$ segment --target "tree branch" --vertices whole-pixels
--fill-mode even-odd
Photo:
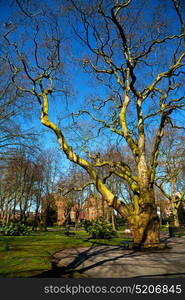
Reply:
[[[185,63],[181,63],[182,61],[185,57],[185,50],[179,57],[176,62],[166,71],[158,74],[157,76],[151,85],[144,89],[142,93],[142,98],[143,100],[147,98],[149,95],[154,89],[159,82],[164,78],[172,76],[176,70],[183,66],[185,66]]]

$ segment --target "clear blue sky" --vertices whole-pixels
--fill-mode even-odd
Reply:
[[[57,123],[60,120],[66,134],[69,140],[75,148],[80,143],[80,138],[90,134],[92,127],[89,117],[81,117],[81,128],[75,128],[69,129],[73,121],[71,117],[65,118],[67,116],[72,112],[78,111],[84,103],[87,104],[87,101],[92,97],[105,96],[107,92],[106,88],[96,84],[91,75],[89,76],[81,69],[79,59],[89,54],[89,50],[75,39],[72,38],[69,28],[65,23],[65,18],[60,19],[61,30],[64,36],[64,45],[65,49],[63,57],[65,75],[61,73],[61,79],[65,81],[69,80],[70,84],[69,90],[71,94],[66,97],[64,96],[56,96],[55,99],[51,99],[51,103],[50,114],[52,121]],[[164,55],[164,59],[158,66],[154,66],[153,69],[149,69],[145,66],[141,64],[136,70],[138,85],[146,85],[150,83],[153,75],[157,74],[157,71],[165,70],[163,65],[170,57],[170,51],[172,51],[174,46],[169,43],[168,48],[168,56]],[[3,24],[7,22],[14,22],[18,16],[16,14],[17,10],[12,6],[10,7],[6,1],[0,1],[1,21],[1,33],[5,30]],[[175,13],[171,10],[172,5],[166,5],[166,11],[163,7],[161,11],[156,12],[155,19],[156,23],[158,18],[162,17],[159,15],[163,13],[164,21],[166,13],[166,20],[169,20],[169,25],[171,29],[171,34],[174,33],[178,25],[178,21],[174,23],[175,17]],[[32,115],[32,119],[19,119],[25,129],[32,127],[39,128],[39,132],[43,128],[39,120],[39,107]],[[58,145],[56,143],[55,136],[46,129],[42,135],[41,142],[44,148]],[[152,19],[155,4],[160,3],[162,6],[166,3],[158,0],[154,1],[149,0],[145,9],[144,20],[149,21]],[[32,43],[29,39],[33,32],[34,24],[30,23],[30,27],[27,27],[24,38],[28,38],[23,48],[25,48],[29,59],[31,59]],[[96,148],[101,147],[107,145],[107,140],[101,137],[96,144]],[[23,32],[22,31],[23,28],[20,24],[20,29],[18,29],[16,38],[21,40]],[[142,12],[136,5],[130,13],[132,14]],[[43,2],[51,7],[54,3],[48,0]],[[118,53],[117,62],[122,59],[120,51]],[[183,120],[184,116],[178,114],[179,120]],[[134,121],[135,116],[130,114],[131,121]],[[142,36],[143,32],[138,33],[138,38]],[[155,56],[151,57],[150,62],[156,58]],[[145,108],[146,112],[149,107],[148,103]],[[149,75],[149,70],[154,73]],[[53,7],[53,11],[59,7]],[[130,24],[125,22],[129,28]],[[98,115],[103,118],[103,114]],[[133,1],[134,5],[137,1]],[[150,102],[154,101],[151,98]],[[113,142],[116,139],[112,138]],[[75,63],[73,60],[75,56]],[[76,24],[80,27],[80,24]],[[41,33],[39,37],[41,39]]]

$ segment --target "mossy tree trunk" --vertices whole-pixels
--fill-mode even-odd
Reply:
[[[180,203],[176,203],[174,199],[172,199],[171,202],[172,210],[173,220],[173,224],[175,227],[179,227],[180,226],[179,217],[178,215]]]
[[[159,242],[160,221],[157,212],[157,207],[155,201],[155,195],[153,186],[153,182],[151,182],[151,178],[148,166],[147,165],[145,152],[143,156],[142,154],[138,163],[138,179],[140,195],[138,202],[139,204],[139,210],[135,222],[134,226],[136,227],[134,233],[134,242],[138,243],[145,243],[149,245],[154,245]]]
[[[156,211],[156,207],[152,205],[144,204],[139,214],[134,215],[128,218],[128,219],[133,236],[135,245],[139,246],[143,245],[143,247],[154,247],[158,245],[159,243],[159,229],[160,225],[158,216]]]
[[[171,180],[170,179],[171,185],[171,206],[173,218],[173,222],[175,227],[179,227],[180,226],[178,214],[179,208],[181,202],[178,196],[175,195],[175,179],[173,176]]]

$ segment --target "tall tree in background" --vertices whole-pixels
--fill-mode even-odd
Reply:
[[[7,46],[9,50],[6,54],[6,59],[9,63],[12,74],[12,81],[16,89],[35,98],[41,109],[40,122],[55,133],[61,149],[70,161],[79,165],[88,173],[90,180],[84,187],[93,184],[108,204],[120,213],[127,220],[131,227],[136,245],[143,243],[151,246],[159,243],[159,221],[156,208],[154,190],[158,160],[159,148],[167,123],[174,127],[181,127],[183,115],[179,114],[185,108],[184,85],[185,57],[184,43],[185,37],[184,13],[181,7],[182,1],[137,1],[133,0],[121,1],[106,1],[102,0],[86,1],[75,1],[71,0],[66,2],[69,7],[59,6],[54,0],[51,7],[42,6],[40,10],[32,6],[28,7],[30,2],[25,2],[16,1],[21,13],[30,25],[26,39],[23,45],[16,36],[26,28],[22,23],[7,29],[4,35]],[[64,77],[64,64],[66,57],[62,51],[65,47],[65,40],[61,34],[62,20],[67,21],[67,9],[71,27],[64,28],[64,33],[69,34],[69,28],[73,29],[74,36],[72,49],[86,71],[85,75],[97,80],[98,97],[92,95],[91,99],[86,108],[81,107],[77,117],[86,117],[86,126],[81,129],[86,131],[89,119],[100,126],[93,127],[93,137],[97,136],[97,143],[102,141],[103,132],[111,136],[113,142],[120,136],[120,146],[127,144],[135,164],[134,169],[124,157],[124,152],[121,160],[116,161],[109,159],[105,161],[98,151],[95,155],[91,153],[93,149],[91,135],[84,137],[84,156],[81,151],[75,151],[65,137],[63,128],[54,121],[50,110],[52,106],[52,100],[61,97],[65,89],[60,79]],[[133,195],[133,205],[129,207],[107,187],[106,180],[113,174],[126,180]],[[152,130],[155,131],[151,151],[146,146]],[[108,168],[108,172],[104,179],[99,173],[99,168]],[[82,53],[83,58],[77,53],[76,48]]]
[[[42,197],[41,201],[42,219],[42,224],[46,226],[51,225],[55,222],[56,222],[57,215],[56,210],[56,202],[58,195],[56,189],[56,182],[60,176],[61,173],[59,167],[59,156],[56,150],[54,149],[49,149],[44,151],[43,151],[40,157],[40,164],[41,164],[43,180],[42,185]]]
[[[7,159],[13,155],[14,155],[17,150],[21,145],[30,147],[31,144],[36,142],[36,133],[32,132],[27,132],[29,131],[22,128],[23,121],[23,117],[24,113],[28,115],[32,104],[28,100],[29,104],[26,110],[23,109],[22,102],[24,95],[20,91],[16,90],[12,83],[10,75],[9,64],[3,56],[4,55],[3,50],[3,46],[0,52],[0,62],[1,66],[0,77],[0,159]],[[18,117],[22,120],[22,124],[15,119]]]
[[[185,183],[183,178],[185,169],[185,156],[184,141],[184,137],[181,132],[174,129],[170,127],[165,133],[163,140],[160,147],[159,160],[158,170],[156,178],[156,185],[162,192],[165,197],[170,201],[171,205],[171,209],[173,217],[174,226],[178,227],[180,226],[178,217],[179,213],[182,203],[185,198]]]
[[[20,144],[23,137],[22,133],[20,129],[20,126],[17,125],[13,119],[18,112],[18,107],[19,97],[16,93],[15,89],[10,84],[8,68],[7,64],[1,59],[0,64],[1,62],[0,83],[0,138],[0,156],[7,156],[11,155],[12,152],[16,145]]]
[[[0,183],[0,209],[2,216],[3,221],[7,223],[11,220],[17,220],[17,211],[19,211],[19,219],[21,223],[25,223],[26,221],[35,197],[36,187],[40,178],[38,177],[39,171],[39,166],[36,161],[34,156],[29,154],[26,148],[24,149],[19,149],[8,161],[4,162],[1,170]]]

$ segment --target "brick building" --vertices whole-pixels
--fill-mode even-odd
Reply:
[[[78,220],[83,219],[89,220],[91,221],[98,218],[102,216],[106,219],[111,220],[112,210],[107,204],[106,201],[96,194],[92,194],[85,200],[83,205],[81,205],[77,203],[73,204],[70,200],[56,193],[55,198],[55,205],[57,213],[57,223],[60,225],[64,224],[66,220],[66,218],[69,218],[71,222],[74,222],[75,224]]]
[[[112,208],[110,208],[107,204],[107,203],[103,198],[96,194],[91,194],[85,201],[83,207],[83,213],[84,219],[92,221],[93,220],[98,218],[102,216],[103,217],[106,219],[110,220],[111,218],[112,212]]]

